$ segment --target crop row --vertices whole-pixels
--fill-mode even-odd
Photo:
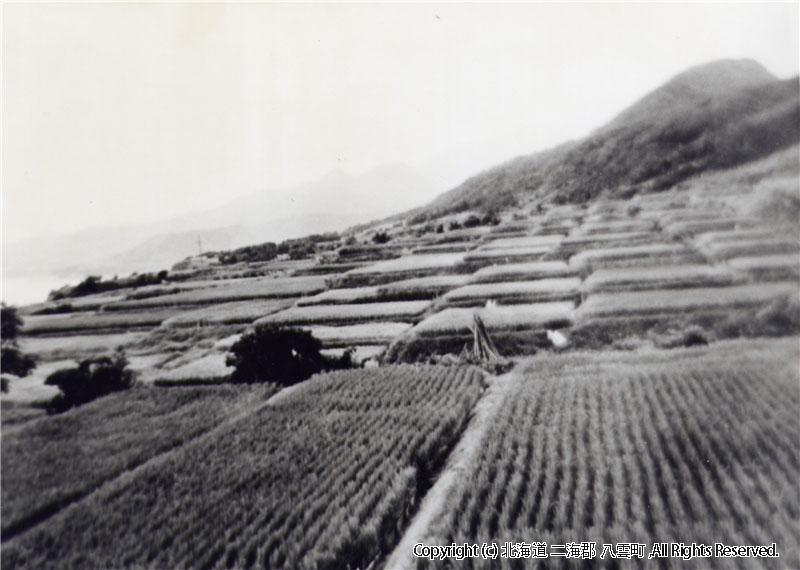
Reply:
[[[142,299],[120,301],[106,305],[104,310],[111,311],[142,310],[163,307],[201,305],[258,299],[270,299],[295,297],[317,293],[326,289],[324,276],[305,276],[303,277],[230,279],[221,281],[217,285],[206,288],[201,288],[165,295]]]
[[[252,568],[363,568],[391,549],[433,475],[458,437],[481,390],[482,374],[476,369],[406,366],[340,372],[316,376],[282,399],[222,428],[213,436],[182,447],[164,461],[144,466],[137,474],[80,502],[67,512],[4,544],[4,568],[113,568],[133,567]]]
[[[3,469],[2,486],[2,529],[4,541],[70,502],[86,494],[105,481],[212,428],[234,408],[260,399],[268,393],[265,388],[236,388],[228,386],[202,390],[191,388],[170,390],[142,387],[111,395],[61,415],[45,417],[27,424],[19,430],[3,433],[2,442]]]
[[[795,538],[800,527],[797,499],[800,488],[800,462],[795,445],[800,437],[800,377],[783,359],[798,357],[796,345],[780,341],[777,359],[769,349],[760,359],[751,345],[746,352],[736,343],[725,354],[706,349],[651,356],[578,355],[536,360],[509,387],[502,411],[484,439],[479,458],[450,499],[453,508],[437,522],[432,539],[441,543],[545,541],[552,545],[594,540],[599,556],[602,544],[671,542],[745,544],[777,544],[781,557],[776,567],[797,567],[800,562]],[[700,560],[700,567],[733,567],[723,559]],[[541,560],[548,567],[574,567],[556,558]],[[464,561],[458,568],[489,567],[479,561]],[[531,567],[517,562],[492,563],[492,567]],[[749,560],[747,567],[771,566],[769,561]]]

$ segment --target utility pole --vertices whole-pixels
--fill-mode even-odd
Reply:
[[[198,236],[198,245],[199,255],[202,255],[202,241],[200,236]]]

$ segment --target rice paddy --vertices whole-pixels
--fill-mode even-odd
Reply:
[[[84,357],[91,355],[115,350],[118,347],[126,347],[134,344],[146,336],[147,332],[124,332],[116,334],[90,335],[44,336],[25,336],[20,339],[19,344],[22,351],[34,354],[44,360],[54,360]]]
[[[404,302],[374,303],[332,305],[317,305],[301,307],[293,307],[257,320],[254,324],[269,323],[290,326],[321,324],[333,325],[338,324],[355,324],[371,322],[391,322],[402,321],[415,322],[419,320],[430,305],[430,301],[406,301]]]
[[[578,311],[581,320],[594,318],[695,312],[700,311],[723,311],[731,309],[756,307],[765,305],[783,296],[798,294],[798,284],[789,282],[777,282],[724,287],[683,289],[678,293],[672,290],[657,290],[591,294]]]
[[[772,255],[749,257],[738,257],[730,260],[726,263],[733,269],[745,273],[753,278],[760,280],[785,280],[800,279],[800,257],[796,254],[783,254],[779,255]]]
[[[734,272],[723,266],[695,265],[668,265],[664,266],[617,268],[613,269],[600,269],[592,273],[585,281],[583,287],[584,293],[588,294],[617,291],[631,291],[651,289],[670,289],[731,286],[736,279]]]
[[[574,302],[554,302],[552,303],[537,303],[533,304],[476,308],[448,308],[432,315],[417,325],[411,332],[424,337],[430,336],[464,334],[471,334],[475,314],[479,315],[489,331],[506,331],[539,330],[547,328],[560,328],[574,322]]]
[[[386,283],[404,278],[419,277],[456,272],[464,259],[464,253],[442,253],[438,254],[410,255],[380,262],[346,272],[342,277],[342,286],[354,286],[378,284]]]
[[[534,303],[570,300],[574,299],[578,296],[581,280],[575,277],[568,278],[551,278],[529,281],[518,281],[495,283],[472,284],[451,291],[444,295],[443,300],[450,306],[480,306],[491,300],[504,304],[511,304]]]
[[[548,245],[541,245],[539,246],[534,246],[507,248],[489,249],[481,249],[470,252],[464,258],[464,262],[472,266],[482,266],[490,264],[503,262],[508,263],[534,261],[541,259],[543,256],[553,251],[554,246]]]
[[[709,257],[720,260],[724,260],[739,257],[744,257],[762,255],[791,254],[800,254],[800,240],[788,238],[777,238],[773,239],[741,240],[726,242],[716,242],[705,245],[702,249]]]
[[[609,268],[624,267],[631,264],[640,265],[702,263],[706,260],[700,253],[680,243],[655,243],[625,247],[601,248],[584,251],[572,256],[569,261],[570,266],[586,271],[592,271],[602,268]]]
[[[149,311],[127,312],[118,311],[112,312],[86,312],[39,316],[30,316],[25,318],[23,329],[24,335],[83,333],[105,333],[111,331],[139,330],[157,327],[165,320],[176,315],[176,310],[162,309]]]
[[[364,287],[332,289],[304,298],[297,299],[297,306],[362,303],[375,302],[379,300],[379,288],[376,286]]]
[[[106,310],[139,310],[175,306],[192,306],[259,299],[283,298],[296,297],[318,293],[326,288],[324,276],[306,276],[302,277],[255,278],[239,279],[222,281],[216,286],[149,298],[123,301],[107,305]]]
[[[482,268],[471,275],[470,283],[486,283],[516,281],[525,281],[539,279],[566,277],[572,277],[577,275],[578,271],[563,261],[537,261],[533,262],[494,265]]]
[[[156,382],[160,381],[179,382],[220,380],[226,379],[235,369],[227,366],[225,362],[228,354],[215,352],[193,360],[181,366],[166,370],[162,370],[153,374],[153,378]]]
[[[411,328],[411,323],[395,322],[382,322],[378,323],[368,323],[340,326],[316,326],[304,327],[326,347],[341,347],[353,345],[381,345],[389,343],[397,337]]]
[[[165,320],[162,325],[166,327],[186,327],[243,324],[249,324],[262,317],[287,308],[293,303],[293,299],[258,300],[216,304],[194,310],[190,310]]]
[[[482,244],[480,248],[481,251],[523,248],[552,247],[556,246],[562,241],[563,236],[555,234],[550,235],[528,236],[524,237],[496,239]]]

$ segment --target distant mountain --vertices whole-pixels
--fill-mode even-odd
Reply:
[[[665,189],[693,175],[751,161],[800,141],[800,84],[797,79],[778,80],[757,63],[750,60],[724,60],[693,68],[677,76],[624,111],[608,124],[583,139],[543,152],[517,158],[478,174],[411,214],[432,216],[471,209],[485,210],[534,201],[585,202],[603,193],[621,196]]]
[[[73,277],[77,274],[123,275],[135,271],[154,271],[169,267],[187,256],[203,251],[224,250],[269,240],[276,241],[318,233],[340,230],[425,203],[436,193],[436,185],[413,168],[400,164],[388,164],[355,177],[337,170],[318,181],[286,189],[266,190],[234,200],[220,207],[198,212],[190,212],[163,222],[117,227],[98,227],[67,235],[54,235],[3,244],[3,275],[13,278],[36,275],[61,275]]]

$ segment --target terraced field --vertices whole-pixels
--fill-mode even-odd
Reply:
[[[536,358],[524,362],[506,386],[504,401],[481,443],[478,458],[447,499],[447,506],[422,542],[429,544],[538,541],[547,543],[547,550],[572,542],[596,542],[595,563],[599,563],[604,544],[645,543],[645,559],[612,560],[607,552],[602,567],[793,568],[800,565],[798,545],[800,473],[797,444],[800,439],[800,374],[796,366],[800,354],[796,338],[785,341],[724,343],[715,347],[643,354],[592,353]],[[777,545],[780,559],[742,559],[646,560],[653,542],[665,542]],[[581,562],[552,556],[542,559],[484,561],[471,559],[450,563],[457,568],[573,568]],[[420,562],[422,567],[441,567]]]
[[[162,390],[145,387],[115,394],[55,417],[42,417],[13,430],[3,429],[2,445],[3,465],[2,490],[2,534],[5,541],[46,519],[69,504],[89,494],[104,482],[204,433],[240,409],[245,409],[265,400],[276,389],[267,386],[249,387],[222,386],[211,388],[185,388]]]
[[[689,319],[708,313],[746,316],[741,311],[757,311],[795,291],[789,285],[800,277],[800,263],[794,253],[800,241],[733,211],[678,191],[660,196],[645,196],[632,201],[604,200],[587,209],[574,206],[555,206],[528,217],[504,218],[498,226],[458,229],[421,235],[414,228],[395,230],[390,244],[341,246],[339,264],[327,259],[299,262],[279,261],[252,264],[268,276],[243,278],[249,264],[235,264],[219,274],[230,279],[200,279],[75,299],[68,314],[26,315],[25,331],[29,339],[42,338],[46,356],[75,358],[102,350],[101,343],[66,341],[67,335],[74,338],[133,332],[148,337],[126,345],[130,355],[144,362],[166,352],[182,351],[199,362],[182,364],[183,372],[156,364],[144,371],[146,378],[219,377],[227,372],[220,356],[195,350],[197,342],[214,342],[257,323],[268,322],[320,331],[328,348],[383,346],[389,358],[417,359],[436,352],[460,351],[471,332],[472,312],[450,310],[496,304],[503,316],[487,315],[490,331],[516,334],[514,340],[500,342],[512,354],[524,354],[549,346],[542,336],[547,325],[525,305],[574,300],[580,328],[614,329],[613,339],[644,334],[649,329],[679,327]],[[391,259],[353,263],[347,256],[359,252],[392,252]],[[569,338],[573,318],[559,321],[558,328]],[[592,340],[593,346],[612,341],[603,333]],[[422,345],[418,339],[434,337],[450,340]],[[377,331],[373,338],[365,337],[366,325]],[[619,319],[631,319],[629,331]]]
[[[481,390],[482,373],[474,369],[401,366],[327,374],[313,378],[273,404],[260,407],[215,431],[213,437],[200,438],[110,483],[56,515],[15,536],[3,535],[3,564],[9,568],[113,568],[130,567],[177,568],[323,567],[328,568],[364,567],[391,550],[411,512],[460,433]],[[146,436],[130,431],[126,444],[146,442]],[[70,460],[55,448],[49,454],[59,461]],[[48,429],[53,418],[39,420],[40,429]],[[17,502],[25,505],[33,498],[26,493]]]

